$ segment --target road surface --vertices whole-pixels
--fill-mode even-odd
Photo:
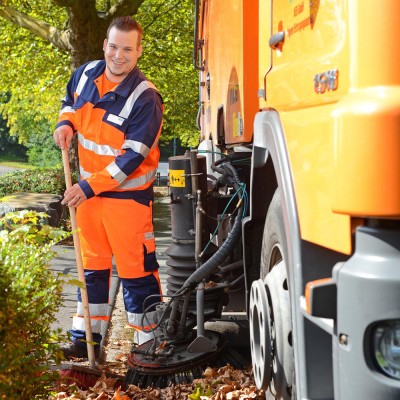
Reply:
[[[5,166],[0,165],[0,175],[2,175],[17,170],[17,168],[16,168]]]

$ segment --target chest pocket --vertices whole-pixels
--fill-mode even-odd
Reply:
[[[128,123],[126,119],[119,116],[110,112],[106,112],[103,117],[103,123],[104,123],[115,128],[119,131],[125,133],[127,128]]]

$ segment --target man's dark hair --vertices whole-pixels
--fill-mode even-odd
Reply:
[[[138,33],[138,46],[140,46],[142,39],[143,32],[143,28],[141,26],[136,20],[129,16],[123,16],[113,19],[112,21],[108,28],[107,33],[107,39],[108,39],[111,28],[114,27],[119,30],[122,31],[128,32],[133,31],[137,31]]]

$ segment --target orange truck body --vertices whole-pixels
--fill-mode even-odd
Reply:
[[[252,152],[249,176],[249,217],[243,224],[243,254],[248,294],[257,281],[256,291],[270,283],[254,278],[262,267],[259,259],[254,260],[260,242],[269,233],[266,227],[261,235],[255,226],[264,224],[274,191],[280,190],[288,251],[285,263],[290,290],[290,311],[293,337],[294,373],[291,383],[291,397],[272,391],[274,398],[331,399],[357,399],[400,398],[400,364],[387,362],[377,355],[384,343],[393,343],[400,331],[400,199],[400,2],[396,0],[369,1],[363,0],[196,0],[198,15],[195,63],[200,79],[200,107],[199,118],[202,141],[210,148],[228,154],[235,151]],[[394,356],[397,350],[389,345],[384,349]]]
[[[352,253],[352,236],[355,227],[362,223],[362,217],[400,218],[400,142],[399,127],[400,75],[398,71],[399,46],[393,38],[400,29],[399,23],[400,3],[393,1],[380,2],[379,7],[373,2],[360,1],[304,1],[210,0],[202,2],[204,21],[201,34],[205,41],[204,57],[207,61],[203,75],[210,72],[210,86],[214,96],[207,101],[207,83],[203,88],[204,109],[202,127],[202,137],[212,137],[217,144],[217,107],[225,104],[225,142],[232,145],[252,142],[254,116],[260,108],[273,108],[279,112],[284,129],[295,191],[302,238],[319,245],[348,254]],[[337,70],[336,88],[318,92],[315,87],[316,76],[332,70]],[[283,49],[271,50],[268,44],[271,34],[286,31]],[[265,94],[260,99],[257,94],[261,88]]]

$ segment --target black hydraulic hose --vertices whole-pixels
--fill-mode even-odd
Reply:
[[[212,165],[213,170],[221,174],[228,184],[231,184],[237,193],[240,200],[240,206],[232,228],[223,244],[214,255],[196,270],[185,282],[181,288],[175,293],[174,297],[171,301],[171,312],[168,325],[173,331],[175,333],[173,326],[178,313],[180,300],[183,296],[187,295],[204,279],[211,275],[223,262],[229,255],[233,249],[241,235],[242,228],[241,224],[244,205],[242,201],[241,186],[240,180],[235,169],[225,157]],[[216,166],[220,164],[224,164],[220,167]],[[184,314],[182,314],[181,321]]]
[[[241,234],[242,227],[241,224],[242,217],[243,207],[240,207],[239,211],[235,219],[235,221],[231,231],[228,235],[228,237],[223,244],[216,253],[199,268],[186,280],[182,287],[182,290],[187,289],[193,290],[201,281],[211,275],[218,267],[229,255],[233,249],[237,242]]]
[[[230,271],[234,271],[242,268],[243,266],[243,260],[239,260],[229,264],[219,268],[222,273]]]
[[[242,229],[242,223],[241,225],[243,210],[243,203],[239,208],[238,213],[234,221],[233,227],[229,233],[227,238],[217,252],[199,268],[186,280],[181,289],[182,290],[188,289],[192,290],[204,279],[211,275],[218,267],[229,255],[233,249],[241,235]],[[233,177],[233,178],[227,174],[228,180],[231,180],[234,188],[238,193],[240,200],[242,199],[240,191],[240,181],[235,169],[228,163],[221,168],[218,168],[218,170],[227,168]]]

